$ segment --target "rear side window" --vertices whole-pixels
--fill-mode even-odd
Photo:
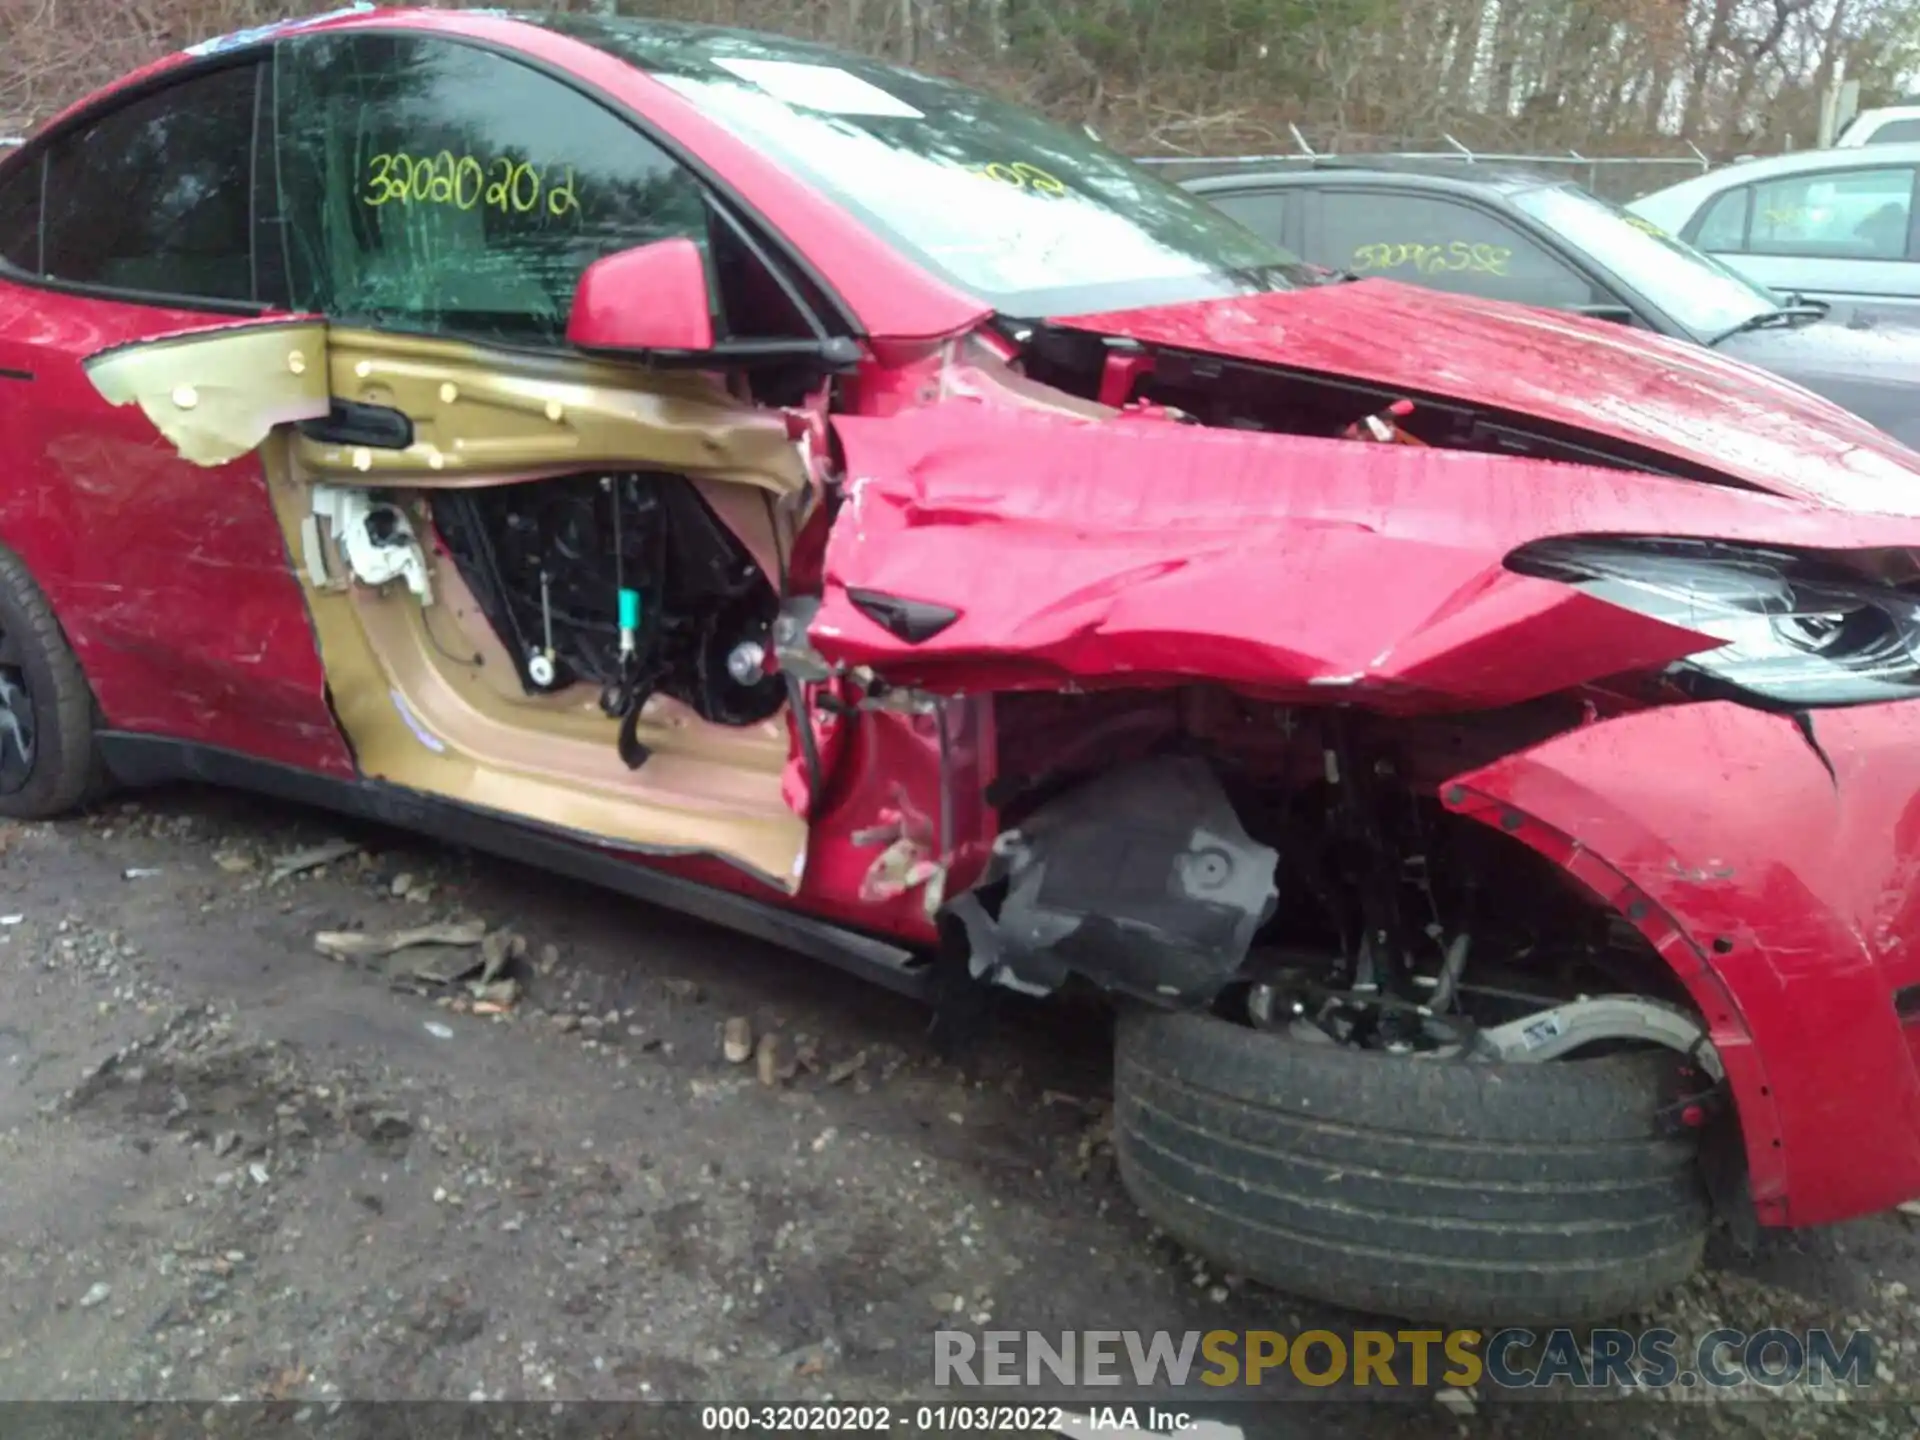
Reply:
[[[1320,233],[1308,257],[1317,263],[1368,277],[1378,276],[1437,289],[1545,307],[1570,307],[1594,303],[1597,294],[1590,281],[1515,226],[1479,206],[1437,197],[1367,191],[1321,191]]]
[[[1205,194],[1203,198],[1257,234],[1277,244],[1285,245],[1287,241],[1287,226],[1292,214],[1293,197],[1283,191]]]
[[[239,66],[196,76],[135,100],[60,138],[48,149],[45,197],[43,273],[56,280],[157,296],[249,302],[254,294],[250,235],[252,156],[258,66]]]
[[[43,164],[38,157],[26,163],[10,168],[0,183],[0,261],[20,271],[36,275],[40,269],[41,200]]]
[[[537,344],[562,343],[574,288],[586,266],[602,256],[663,238],[686,237],[708,244],[708,211],[699,181],[626,121],[553,78],[500,55],[437,38],[401,35],[310,35],[280,45],[275,80],[279,257],[293,305],[362,325]]]
[[[1753,191],[1747,187],[1740,187],[1721,194],[1709,203],[1702,215],[1693,241],[1697,248],[1711,252],[1740,252],[1746,243],[1748,209]]]
[[[1908,257],[1912,223],[1912,195],[1916,171],[1910,166],[1792,176],[1755,185],[1746,251],[1752,254],[1859,260],[1904,260]]]
[[[1908,142],[1920,140],[1920,117],[1886,122],[1875,129],[1865,140],[1870,145]]]

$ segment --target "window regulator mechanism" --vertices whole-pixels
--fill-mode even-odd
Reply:
[[[610,476],[601,482],[611,495],[613,562],[617,599],[618,629],[617,676],[603,687],[599,701],[604,714],[620,720],[617,742],[618,755],[630,770],[638,770],[650,757],[650,749],[636,736],[640,714],[660,678],[654,666],[641,655],[639,639],[643,616],[641,592],[625,584],[621,522],[621,495],[618,483]]]
[[[540,571],[541,613],[543,636],[543,647],[532,652],[528,657],[526,667],[528,678],[541,690],[552,689],[558,677],[557,653],[553,643],[550,573],[543,567]]]

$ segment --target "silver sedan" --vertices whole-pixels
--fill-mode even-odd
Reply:
[[[1663,189],[1633,202],[1629,210],[1728,263],[1776,292],[1873,307],[1920,307],[1920,142],[1797,153],[1745,161]]]

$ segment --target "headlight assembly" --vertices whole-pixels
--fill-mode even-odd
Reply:
[[[1660,539],[1582,539],[1539,542],[1513,554],[1507,564],[1520,573],[1568,584],[1595,598],[1724,641],[1720,647],[1691,655],[1673,667],[1675,677],[1705,691],[1736,692],[1749,701],[1786,709],[1884,702],[1920,696],[1920,596],[1856,574],[1834,563],[1790,552],[1724,542]]]

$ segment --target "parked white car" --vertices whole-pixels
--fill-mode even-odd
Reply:
[[[1633,213],[1722,260],[1778,293],[1882,307],[1920,307],[1920,204],[1916,204],[1916,186],[1920,184],[1920,143],[1887,143],[1791,154],[1744,161],[1637,199],[1628,207]]]
[[[1849,123],[1835,143],[1838,147],[1855,147],[1920,141],[1920,102],[1865,110]]]

